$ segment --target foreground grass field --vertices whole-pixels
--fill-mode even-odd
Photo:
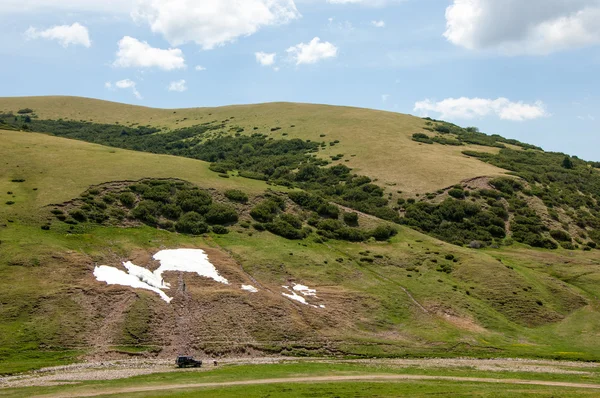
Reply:
[[[487,372],[475,369],[438,367],[425,365],[419,366],[400,366],[382,361],[374,363],[359,363],[334,361],[308,362],[265,365],[238,365],[200,371],[162,373],[110,381],[79,381],[74,384],[45,387],[12,388],[0,390],[0,397],[38,396],[45,397],[98,396],[107,397],[120,395],[162,397],[212,396],[220,397],[247,396],[296,397],[321,396],[325,397],[344,396],[367,397],[380,396],[384,397],[405,396],[417,397],[444,394],[452,396],[537,397],[586,397],[597,396],[600,387],[597,369],[588,367],[569,367],[570,374],[561,374],[560,363],[548,364],[547,369],[536,372],[514,371],[497,371]]]
[[[191,126],[207,122],[228,120],[229,125],[244,128],[243,134],[262,133],[274,138],[300,138],[306,140],[331,142],[340,141],[334,146],[329,146],[319,154],[326,158],[339,154],[346,155],[340,162],[352,168],[358,173],[379,180],[381,184],[389,187],[390,192],[402,191],[407,194],[433,192],[473,177],[503,175],[505,171],[461,154],[466,150],[490,151],[497,152],[497,148],[474,146],[463,146],[425,145],[411,140],[412,134],[423,131],[426,121],[417,117],[395,113],[356,108],[305,104],[283,103],[169,110],[148,108],[90,99],[70,97],[21,97],[17,98],[0,98],[0,112],[31,108],[42,119],[61,119],[91,121],[111,124],[152,126],[169,129]]]

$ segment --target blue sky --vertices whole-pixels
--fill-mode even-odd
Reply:
[[[547,150],[566,152],[591,160],[600,160],[600,135],[596,127],[600,102],[598,70],[600,63],[600,0],[344,0],[4,0],[0,15],[1,96],[44,95],[76,95],[149,106],[172,108],[286,101],[358,106],[435,117],[542,146]]]

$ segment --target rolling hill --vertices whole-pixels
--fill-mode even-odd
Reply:
[[[487,145],[472,144],[487,138],[446,123],[397,114],[353,108],[288,103],[173,110],[160,110],[71,97],[35,97],[27,98],[0,98],[0,162],[0,374],[85,358],[170,357],[181,351],[209,355],[262,355],[267,354],[374,356],[517,356],[598,360],[600,262],[595,247],[598,169],[576,158],[561,166],[564,156],[497,139]],[[96,267],[103,265],[122,269],[127,260],[154,271],[157,265],[152,256],[163,249],[201,248],[230,285],[180,271],[165,274],[174,299],[168,304],[152,291],[104,284],[93,278]],[[479,231],[482,244],[456,244],[437,224],[448,225],[450,232]],[[265,169],[259,157],[285,162],[285,173],[246,177]],[[199,214],[191,234],[179,212],[171,221],[167,209]],[[317,290],[303,297],[309,305],[290,298],[292,285]],[[561,180],[562,175],[578,177],[576,189]],[[244,193],[245,200],[233,199],[232,190]],[[257,294],[241,289],[241,285],[257,287]],[[202,197],[207,202],[198,206],[188,201]],[[537,160],[526,168],[520,157]],[[218,218],[228,211],[236,215],[223,221]],[[532,246],[552,243],[554,250]],[[536,180],[529,177],[548,165]],[[480,242],[466,234],[464,242]],[[150,146],[167,139],[168,146]],[[366,193],[366,200],[352,196]],[[354,212],[356,221],[344,216]]]

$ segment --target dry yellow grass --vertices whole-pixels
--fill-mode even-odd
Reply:
[[[20,97],[16,98],[0,98],[0,111],[16,111],[22,108],[32,108],[40,118],[84,120],[106,123],[135,124],[172,128],[189,126],[210,121],[221,121],[233,117],[227,125],[245,127],[245,133],[260,132],[275,137],[280,137],[287,132],[287,138],[298,138],[330,142],[338,139],[340,143],[321,152],[321,156],[344,154],[343,163],[354,169],[358,173],[367,175],[390,187],[392,191],[400,190],[409,194],[431,192],[457,183],[463,180],[481,176],[498,176],[506,171],[462,155],[463,150],[497,151],[497,149],[478,146],[459,147],[421,144],[410,139],[413,133],[423,131],[424,122],[421,118],[402,114],[358,108],[294,103],[276,103],[232,106],[213,108],[195,108],[171,110],[149,108],[84,98],[68,97]],[[279,131],[271,132],[272,127],[282,127]]]
[[[229,189],[238,188],[250,193],[262,193],[268,186],[263,182],[246,179],[240,177],[222,178],[208,169],[208,163],[191,159],[110,148],[98,145],[40,134],[0,130],[0,157],[1,161],[0,174],[0,217],[4,211],[25,216],[48,204],[61,203],[76,197],[90,186],[111,181],[128,180],[136,180],[144,178],[178,178],[186,180],[205,188]],[[8,200],[16,202],[11,206],[3,205]],[[12,182],[13,179],[24,179],[24,182]]]

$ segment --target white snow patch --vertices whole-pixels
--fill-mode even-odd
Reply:
[[[311,296],[316,297],[316,289],[311,289],[304,285],[298,284],[294,284],[293,290],[299,292],[303,295],[306,296]]]
[[[325,308],[325,305],[314,305],[308,302],[305,297],[310,297],[318,300],[316,289],[312,289],[304,285],[294,283],[292,289],[288,286],[281,286],[285,289],[290,293],[282,292],[282,295],[290,299],[315,308]],[[299,292],[300,294],[296,293]]]
[[[150,290],[159,294],[162,299],[169,303],[172,299],[162,291],[170,288],[169,284],[165,283],[162,274],[169,271],[190,272],[194,272],[201,276],[213,279],[217,282],[225,284],[229,284],[228,280],[220,275],[214,265],[208,261],[208,257],[204,251],[199,249],[177,249],[173,250],[164,250],[157,253],[152,257],[161,263],[160,267],[153,272],[145,268],[136,265],[129,261],[123,264],[127,271],[127,273],[114,267],[104,266],[95,267],[94,275],[98,281],[105,282],[110,285],[121,285]],[[254,289],[257,291],[254,287],[248,286]]]
[[[258,289],[251,285],[241,285],[241,289],[249,292],[254,293],[258,292]]]
[[[285,293],[282,292],[282,295],[291,299],[299,302],[305,305],[309,305],[314,307],[316,306],[311,305],[307,302],[305,298],[293,292],[291,294]]]
[[[150,290],[160,295],[161,298],[169,304],[172,298],[168,297],[163,291],[142,281],[136,276],[125,272],[116,268],[108,266],[97,266],[94,271],[94,275],[98,281],[105,282],[109,285],[118,285],[129,286],[135,288]]]
[[[228,280],[220,275],[214,265],[208,261],[208,257],[204,251],[199,249],[176,249],[172,250],[164,250],[157,253],[152,257],[160,262],[161,266],[154,272],[160,279],[163,272],[168,271],[195,272],[200,276],[207,277],[224,284],[229,284]]]

